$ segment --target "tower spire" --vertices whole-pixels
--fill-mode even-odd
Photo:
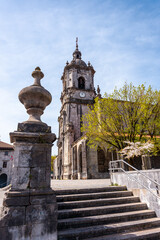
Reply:
[[[76,37],[76,50],[78,50],[78,37]]]
[[[76,37],[76,48],[74,52],[73,53],[73,60],[75,61],[77,59],[81,59],[81,55],[82,55],[78,48],[78,37]]]

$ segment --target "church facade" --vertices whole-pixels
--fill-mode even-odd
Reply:
[[[87,140],[84,136],[82,137],[81,127],[82,121],[82,115],[87,113],[89,105],[94,104],[94,100],[96,96],[100,94],[98,87],[98,94],[96,93],[94,85],[94,77],[95,71],[93,67],[90,63],[86,64],[82,59],[82,55],[78,48],[78,43],[76,40],[76,49],[73,53],[73,59],[69,64],[67,60],[61,80],[63,85],[63,90],[61,94],[61,105],[60,115],[58,119],[59,123],[59,136],[57,144],[58,148],[58,155],[54,163],[54,178],[59,179],[77,179],[100,178],[104,178],[109,177],[109,161],[113,158],[112,153],[99,147],[95,150],[90,148],[87,144]]]
[[[82,116],[88,112],[89,106],[93,105],[95,97],[101,97],[99,85],[96,93],[94,83],[94,77],[95,71],[93,67],[90,63],[86,64],[82,59],[82,55],[78,48],[78,43],[76,40],[76,48],[73,54],[73,59],[69,64],[67,60],[61,80],[62,80],[63,88],[61,95],[61,106],[60,115],[58,119],[59,123],[59,135],[57,144],[58,148],[58,155],[54,163],[53,177],[56,179],[92,179],[105,178],[109,177],[109,161],[120,159],[120,154],[116,150],[112,151],[109,149],[99,146],[95,149],[90,148],[87,143],[87,139],[81,131],[82,120]],[[140,170],[153,169],[160,168],[159,154],[155,156],[136,157],[130,161],[131,165]]]

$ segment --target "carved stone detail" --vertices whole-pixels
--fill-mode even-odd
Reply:
[[[52,97],[50,93],[44,88],[41,85],[40,81],[43,77],[44,75],[39,67],[38,67],[33,71],[32,75],[34,79],[34,84],[28,87],[22,89],[19,94],[19,99],[21,102],[25,107],[27,110],[28,115],[29,113],[29,119],[25,122],[36,122],[42,124],[43,124],[40,118],[40,117],[43,113],[43,112],[47,105],[49,105],[52,99]]]

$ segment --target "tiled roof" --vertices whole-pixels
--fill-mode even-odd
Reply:
[[[13,145],[0,141],[0,149],[6,149],[13,150]]]

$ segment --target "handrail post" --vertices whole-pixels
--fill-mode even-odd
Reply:
[[[112,166],[112,162],[114,161],[110,161],[109,164],[110,180],[112,186],[113,184],[113,179]]]
[[[156,185],[156,192],[158,196],[159,194],[159,189],[157,183]],[[156,180],[155,179],[155,181],[156,181]]]

